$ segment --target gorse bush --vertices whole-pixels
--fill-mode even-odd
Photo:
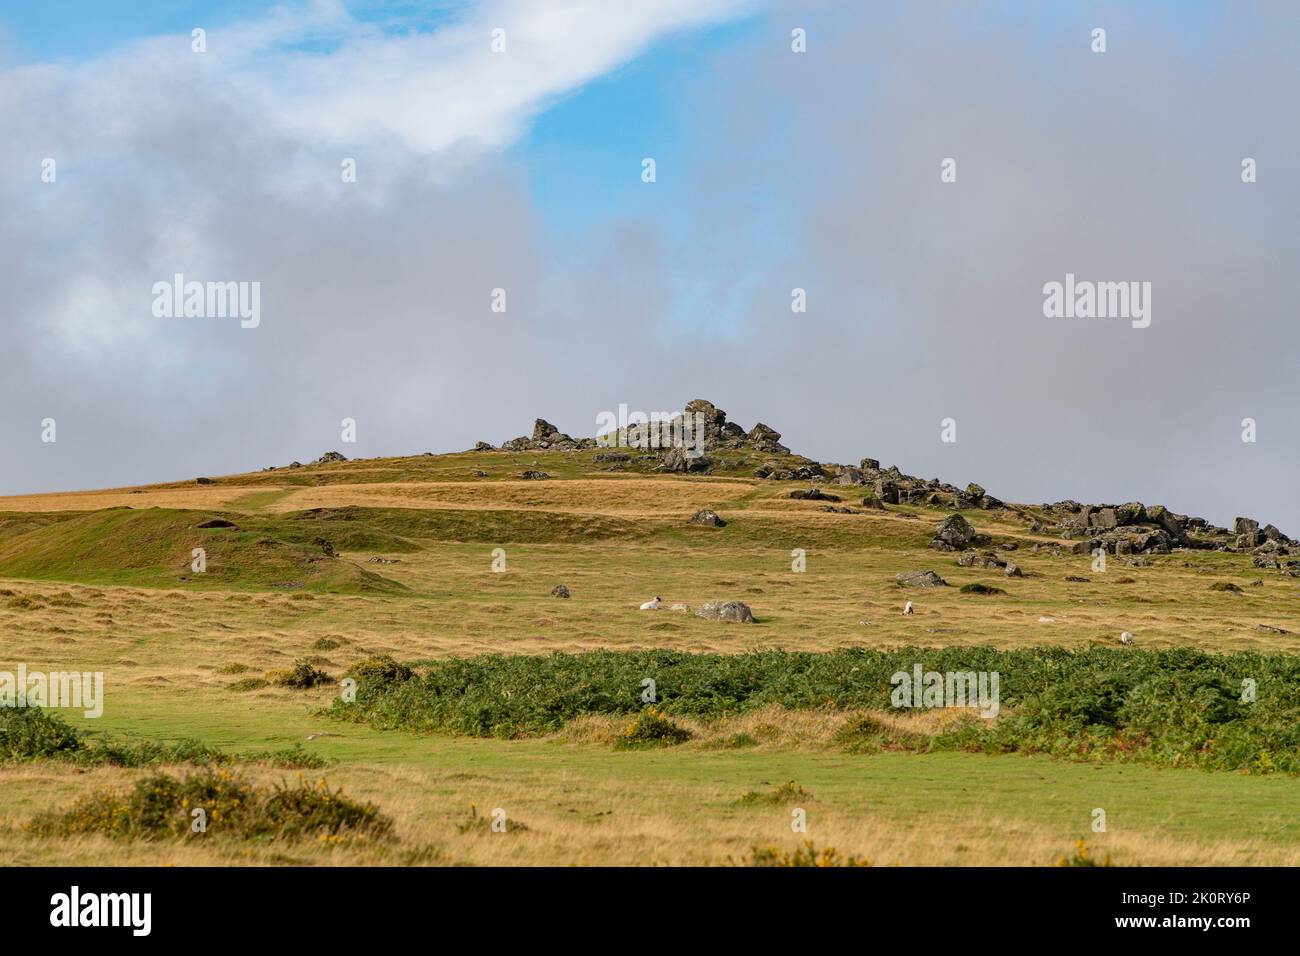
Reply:
[[[691,733],[667,718],[656,707],[649,707],[628,724],[620,735],[616,744],[617,748],[624,749],[663,745],[675,745],[691,738]]]
[[[274,685],[295,689],[307,689],[332,682],[332,678],[324,672],[318,669],[309,660],[298,660],[291,669],[282,671],[275,671],[268,673],[267,677]]]
[[[19,762],[43,758],[70,757],[78,753],[84,745],[81,735],[62,719],[39,708],[25,707],[0,707],[0,762]]]
[[[1251,653],[1216,655],[1191,649],[1145,650],[1096,647],[1077,651],[1053,648],[1010,650],[978,648],[857,649],[827,653],[768,651],[739,654],[700,654],[663,650],[522,656],[493,655],[435,661],[409,681],[360,683],[354,704],[335,700],[330,712],[341,719],[368,722],[379,728],[511,738],[555,732],[575,718],[590,714],[634,717],[642,711],[642,680],[654,678],[662,717],[725,718],[776,704],[790,709],[891,710],[892,674],[921,665],[925,671],[999,673],[1001,716],[996,720],[970,720],[936,733],[885,733],[882,727],[857,727],[863,748],[954,749],[993,752],[1041,752],[1067,757],[1143,760],[1216,769],[1300,772],[1300,657]],[[1255,701],[1242,701],[1246,680],[1254,681]]]
[[[810,840],[804,840],[801,845],[792,851],[786,851],[771,845],[754,847],[748,857],[740,861],[738,865],[756,867],[869,867],[873,865],[867,859],[853,855],[842,853],[829,845],[819,850]]]
[[[355,679],[359,685],[384,686],[409,680],[414,676],[414,671],[409,667],[399,663],[389,655],[375,655],[356,662],[347,670],[347,675]]]
[[[65,808],[42,813],[27,824],[28,831],[43,835],[100,834],[129,839],[201,839],[220,836],[248,840],[323,838],[346,836],[383,837],[391,833],[392,823],[371,804],[356,803],[321,780],[269,787],[256,786],[227,770],[208,768],[180,777],[158,772],[139,780],[130,791],[104,790],[89,794]],[[195,810],[202,810],[204,829],[194,830]]]

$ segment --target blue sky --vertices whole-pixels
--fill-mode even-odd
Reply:
[[[1295,470],[1300,439],[1281,411],[1298,401],[1288,279],[1300,209],[1300,132],[1279,118],[1295,112],[1300,15],[1294,3],[875,0],[870,4],[761,0],[458,0],[446,3],[349,0],[342,19],[322,0],[291,0],[292,17],[273,17],[267,0],[57,0],[0,7],[0,254],[6,264],[4,353],[17,373],[0,378],[0,448],[26,449],[32,422],[57,413],[65,443],[7,457],[0,493],[75,488],[235,470],[321,454],[346,413],[364,423],[357,455],[458,448],[520,434],[537,414],[578,435],[617,404],[662,411],[699,396],[785,432],[790,446],[825,461],[871,457],[960,484],[973,479],[1007,500],[1147,500],[1229,521],[1238,508],[1297,531],[1300,513],[1279,475]],[[149,313],[147,290],[174,271],[260,281],[268,312],[256,335],[212,324],[160,325]],[[1153,281],[1157,315],[1149,332],[1043,322],[1039,289],[1068,272]],[[186,42],[143,44],[129,58],[106,55],[149,36],[185,37],[200,24],[215,55],[196,59]],[[512,283],[510,317],[484,316],[487,290]],[[513,31],[510,57],[490,56],[486,36],[501,20]],[[938,444],[938,420],[953,414],[962,424],[958,446]],[[340,186],[340,157],[360,156],[359,183]],[[1260,444],[1243,446],[1236,422],[1259,418]],[[1260,182],[1242,186],[1241,157],[1259,157]],[[940,185],[938,161],[958,157],[958,183]],[[59,158],[57,187],[35,174],[44,156]],[[808,28],[808,54],[791,55],[789,29]],[[1108,29],[1106,56],[1089,51],[1091,28]],[[807,288],[809,312],[791,314],[792,288]],[[639,180],[644,156],[659,163],[653,187]]]

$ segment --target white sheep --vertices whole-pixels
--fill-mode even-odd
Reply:
[[[906,603],[903,612],[904,615],[914,615],[914,607],[913,602],[909,600]]]
[[[656,596],[652,601],[646,602],[640,605],[640,610],[654,610],[659,608],[662,602],[662,598],[660,596]]]
[[[1131,646],[1133,643],[1133,635],[1129,632],[1126,631],[1121,634],[1119,639],[1121,644],[1125,646]]]

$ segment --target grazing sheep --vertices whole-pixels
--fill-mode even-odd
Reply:
[[[909,600],[906,603],[903,612],[904,615],[914,615],[914,607],[913,602]]]
[[[656,596],[652,601],[646,602],[640,605],[640,610],[653,610],[658,609],[662,602],[662,598],[660,596]]]
[[[1126,631],[1121,634],[1119,639],[1121,644],[1125,646],[1131,646],[1133,643],[1133,635],[1129,632]]]

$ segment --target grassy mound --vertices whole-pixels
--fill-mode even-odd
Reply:
[[[355,703],[333,702],[330,712],[341,719],[369,722],[378,728],[446,732],[507,738],[554,732],[581,715],[641,715],[642,681],[656,681],[659,717],[723,718],[769,706],[891,711],[892,677],[898,671],[985,672],[999,673],[1001,718],[958,722],[953,729],[894,743],[919,749],[1040,752],[1066,757],[1131,759],[1232,770],[1300,772],[1300,659],[1287,655],[1214,655],[1188,649],[1150,651],[1098,648],[1081,651],[1041,648],[1005,651],[988,648],[906,648],[888,651],[858,649],[828,653],[759,652],[728,655],[663,651],[597,652],[543,656],[485,656],[435,661],[410,680],[359,680]]]
[[[406,590],[402,585],[328,553],[320,544],[299,542],[321,538],[338,547],[322,529],[288,519],[248,520],[236,515],[236,527],[199,527],[212,521],[213,513],[186,510],[117,508],[77,514],[32,526],[25,522],[0,522],[0,577],[159,587],[181,586],[302,590],[338,593],[396,593]],[[195,547],[206,552],[206,572],[195,572],[191,566]],[[381,537],[386,548],[397,542],[390,536]]]
[[[322,781],[265,787],[252,784],[225,770],[207,769],[180,777],[158,772],[139,780],[130,791],[103,790],[85,796],[69,806],[41,814],[27,823],[28,831],[45,836],[100,834],[127,839],[199,839],[217,836],[248,840],[261,840],[345,837],[387,837],[393,825],[373,804],[354,802]],[[204,829],[193,829],[197,810],[202,810]]]

